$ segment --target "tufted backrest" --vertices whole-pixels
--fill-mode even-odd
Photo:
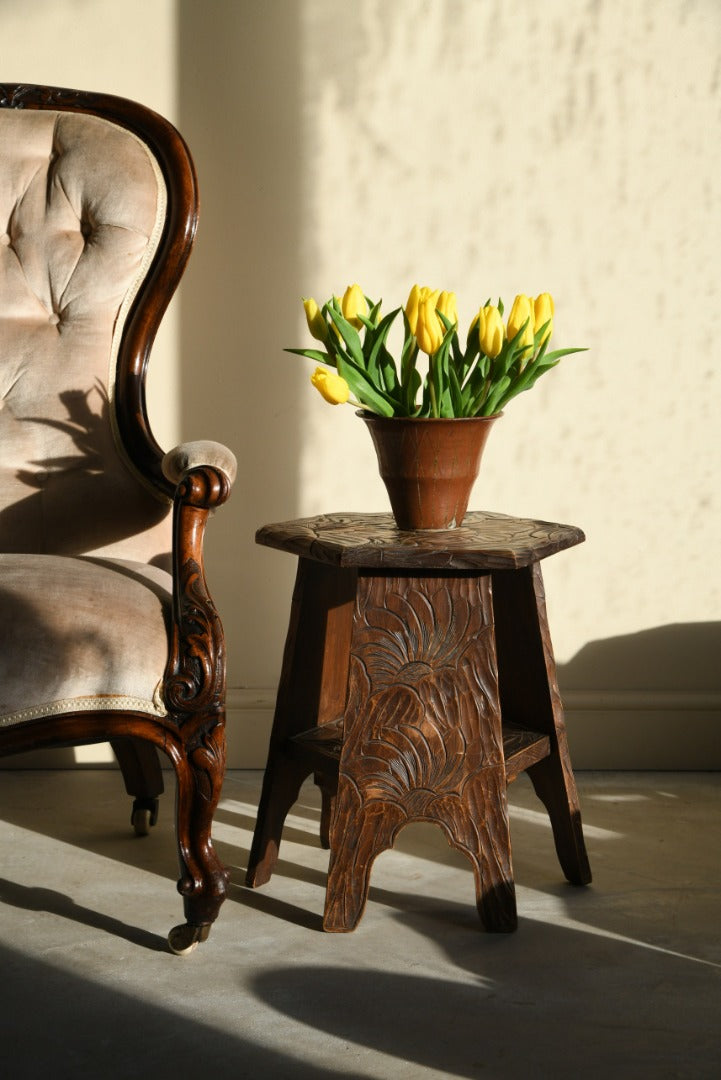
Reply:
[[[93,553],[158,562],[170,548],[167,497],[141,482],[119,442],[116,415],[116,368],[126,321],[160,243],[166,217],[166,187],[158,163],[144,143],[129,130],[97,115],[49,109],[0,108],[0,551],[65,554]]]

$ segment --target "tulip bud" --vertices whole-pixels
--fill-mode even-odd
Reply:
[[[501,316],[497,307],[490,305],[480,309],[477,318],[480,349],[489,359],[495,359],[501,351],[504,340],[504,328]]]
[[[405,308],[405,313],[412,333],[415,334],[418,316],[418,308],[420,300],[421,289],[416,283],[411,288]]]
[[[444,337],[444,330],[436,312],[437,300],[437,294],[432,294],[429,298],[420,300],[415,334],[419,348],[430,356],[439,349]]]
[[[309,329],[312,336],[317,340],[322,342],[326,342],[328,338],[328,327],[325,319],[315,300],[311,298],[303,299],[303,304]]]
[[[364,295],[359,285],[355,284],[347,287],[341,302],[341,310],[344,317],[347,321],[357,329],[361,329],[363,324],[358,316],[360,314],[364,316],[368,316],[368,306]]]
[[[350,389],[345,379],[333,372],[328,371],[319,366],[311,376],[311,382],[327,402],[334,405],[346,403],[349,399]]]
[[[542,293],[537,296],[534,303],[535,328],[539,330],[547,323],[549,323],[548,327],[541,344],[549,339],[553,330],[554,302],[552,296],[548,293]]]
[[[458,320],[456,294],[453,292],[442,291],[439,296],[436,307],[452,324],[457,325]]]
[[[426,286],[421,287],[414,285],[411,289],[405,309],[405,313],[412,333],[415,334],[417,326],[419,307],[421,303],[427,300],[434,300],[434,311],[441,295],[439,290],[432,290]]]
[[[516,343],[517,347],[532,348],[534,343],[534,310],[532,302],[529,297],[524,294],[518,294],[515,299],[507,323],[507,335],[510,341],[516,336],[525,324],[525,330]]]

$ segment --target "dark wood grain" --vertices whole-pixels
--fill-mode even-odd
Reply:
[[[531,765],[527,771],[536,791],[549,813],[558,857],[567,879],[572,883],[582,885],[591,882],[591,873],[583,837],[579,802],[568,747],[563,707],[558,685],[540,564],[535,564],[519,572],[494,574],[494,602],[501,702],[504,717],[512,723],[532,728],[547,735],[550,740],[550,754],[542,760]]]
[[[585,535],[576,527],[513,517],[485,511],[467,513],[462,526],[449,530],[422,530],[401,533],[390,514],[332,514],[263,526],[256,534],[256,541],[260,544],[332,565],[357,568],[486,570],[520,568],[583,541]]]
[[[293,752],[291,740],[312,728],[331,724],[344,714],[345,708],[353,614],[357,575],[354,570],[339,570],[301,558],[298,566],[268,759],[258,812],[258,818],[249,859],[246,882],[252,888],[268,881],[276,863],[285,816],[297,799],[302,782],[314,771],[314,758]],[[330,770],[322,758],[318,762],[320,777]]]

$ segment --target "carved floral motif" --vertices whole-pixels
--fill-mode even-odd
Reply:
[[[410,816],[426,816],[434,799],[449,793],[460,793],[468,778],[484,766],[502,763],[502,753],[495,655],[490,620],[490,583],[488,578],[460,579],[367,578],[360,586],[352,650],[349,698],[346,714],[345,751],[348,775],[368,799],[379,798],[400,802]]]

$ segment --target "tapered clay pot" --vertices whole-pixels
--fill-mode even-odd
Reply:
[[[473,485],[478,475],[483,451],[492,425],[499,416],[450,419],[383,418],[366,412],[359,412],[371,434],[377,454],[380,473],[388,492],[394,517],[400,530],[452,529],[462,524]]]

